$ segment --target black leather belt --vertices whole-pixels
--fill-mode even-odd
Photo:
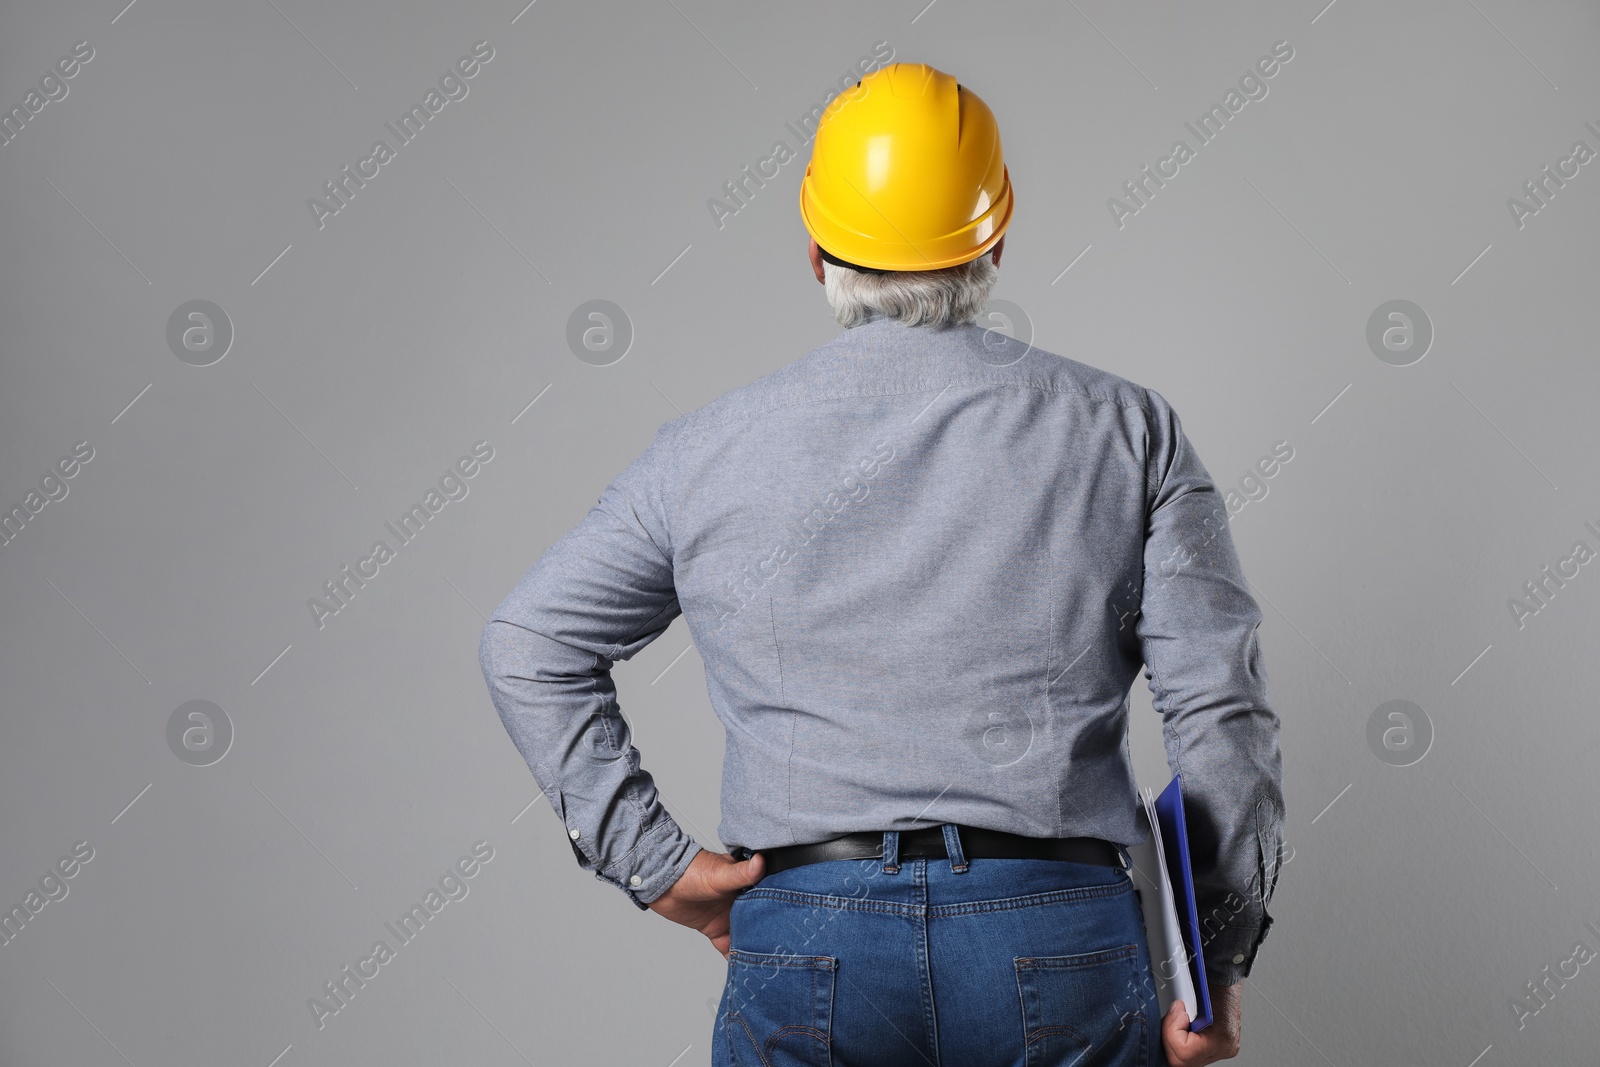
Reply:
[[[1093,837],[1034,838],[1001,831],[958,824],[958,833],[964,853],[969,858],[1042,858],[1123,868],[1121,852],[1110,842]],[[764,872],[771,873],[810,863],[843,859],[864,859],[881,858],[883,854],[883,831],[862,831],[821,842],[757,850],[764,856]],[[899,832],[898,856],[903,861],[919,858],[949,858],[941,826]],[[748,850],[741,850],[741,856],[748,856]]]

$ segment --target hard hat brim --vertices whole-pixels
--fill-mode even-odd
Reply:
[[[887,271],[924,271],[959,265],[978,258],[990,250],[1009,229],[1014,209],[1014,192],[1007,167],[1002,164],[1003,182],[1001,192],[990,212],[972,222],[962,231],[942,237],[936,242],[916,242],[905,239],[899,255],[883,255],[883,238],[853,232],[828,217],[812,199],[808,191],[812,168],[808,165],[800,187],[800,209],[804,226],[818,244],[851,263]],[[958,242],[962,233],[968,233],[986,224],[994,227],[985,240],[951,252],[948,245]]]

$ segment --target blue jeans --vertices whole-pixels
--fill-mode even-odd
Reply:
[[[1130,876],[1119,868],[1045,859],[965,858],[954,824],[943,824],[949,858],[899,860],[898,831],[887,831],[882,858],[826,861],[777,871],[741,893],[732,904],[728,973],[713,1035],[712,1067],[1046,1067],[1166,1067],[1156,993],[1141,912]]]

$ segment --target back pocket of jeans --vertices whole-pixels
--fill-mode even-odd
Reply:
[[[829,956],[765,953],[729,948],[726,1031],[731,1067],[830,1067],[832,1011],[837,959]]]
[[[1145,998],[1138,978],[1138,946],[1132,945],[1072,955],[1014,958],[1028,1067],[1065,1064],[1081,1067],[1140,1065],[1146,1063]]]

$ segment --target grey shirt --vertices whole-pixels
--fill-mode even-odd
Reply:
[[[799,359],[660,427],[651,445],[607,487],[583,520],[548,549],[497,609],[482,634],[480,660],[496,710],[567,832],[576,862],[644,907],[671,887],[701,847],[667,813],[620,714],[610,668],[657,639],[681,613],[704,664],[710,703],[726,730],[720,841],[757,850],[866,830],[913,829],[950,821],[1038,837],[1093,835],[1125,846],[1143,841],[1126,733],[1130,689],[1143,664],[1163,729],[1169,766],[1183,777],[1208,976],[1227,985],[1247,975],[1271,919],[1265,908],[1277,883],[1283,816],[1278,718],[1270,706],[1258,632],[1262,616],[1241,571],[1222,498],[1167,401],[1153,389],[975,326],[909,327],[877,314]]]

